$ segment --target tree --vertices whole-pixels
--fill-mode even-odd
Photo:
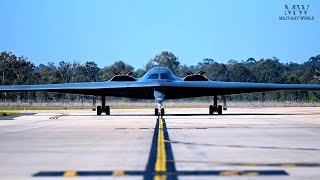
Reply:
[[[38,82],[41,84],[51,83],[53,84],[60,83],[60,77],[59,72],[57,68],[54,64],[53,62],[50,62],[46,65],[41,65],[41,69],[39,64],[39,70],[35,73],[39,74],[39,77]]]
[[[303,83],[314,83],[319,82],[315,77],[316,73],[317,75],[317,70],[315,66],[310,66],[312,67],[307,67],[304,72],[302,76],[300,78]]]
[[[119,73],[123,75],[129,72],[133,72],[134,68],[130,65],[127,64],[120,60],[121,61],[116,61],[113,65],[105,67],[102,74],[100,78],[101,81],[105,81],[108,80],[118,73]]]
[[[223,81],[230,81],[229,71],[228,70],[226,66],[226,65],[218,63],[215,62],[215,63],[209,65],[201,64],[203,65],[199,68],[203,71],[207,73],[205,74],[208,78],[212,80]]]
[[[248,58],[246,62],[248,63],[252,63],[255,64],[256,62],[257,61],[253,58],[251,57],[249,58]]]
[[[251,58],[248,58],[246,62],[243,63],[245,66],[250,67],[254,66],[257,62],[256,61],[254,58],[250,57]]]
[[[211,65],[215,63],[215,61],[213,59],[209,58],[205,58],[204,60],[203,58],[202,64],[203,66],[207,65]]]
[[[283,83],[281,75],[286,71],[287,71],[287,68],[276,60],[268,59],[264,60],[262,59],[254,66],[251,69],[251,70],[259,82],[281,83]]]
[[[231,79],[232,81],[243,82],[256,82],[256,78],[252,72],[247,69],[244,65],[239,64],[235,64],[231,66],[228,69],[230,73]]]
[[[320,55],[318,55],[316,56],[310,57],[308,61],[304,63],[304,65],[310,67],[311,66],[315,66],[315,67],[320,69]]]
[[[231,65],[238,64],[238,62],[239,61],[232,59],[228,61],[227,64],[227,65]]]
[[[72,70],[73,72],[72,68],[72,64],[69,62],[63,60],[59,62],[58,70],[60,78],[60,82],[65,83],[70,83],[72,79],[72,73],[73,75]]]
[[[171,70],[171,71],[175,73],[179,72],[180,63],[178,59],[172,52],[164,51],[157,55],[147,63],[145,67],[147,71],[153,67],[160,66],[166,67]]]
[[[1,52],[0,55],[0,71],[1,85],[20,84],[25,84],[26,82],[30,82],[30,79],[32,76],[34,66],[35,65],[26,59],[28,58],[22,57],[24,56],[18,57],[14,55],[10,52]]]
[[[139,69],[136,71],[135,72],[136,77],[140,78],[141,77],[147,72],[145,69]]]
[[[320,55],[312,56],[305,62],[301,64],[292,62],[284,64],[280,62],[279,58],[274,57],[270,59],[262,59],[257,61],[253,58],[249,58],[248,60],[239,62],[235,60],[229,60],[227,64],[219,63],[211,58],[206,58],[197,64],[189,66],[180,64],[179,59],[172,52],[164,51],[157,55],[146,64],[145,69],[138,69],[134,74],[135,77],[140,77],[146,73],[146,71],[155,66],[164,66],[169,68],[172,72],[181,77],[185,76],[186,72],[190,71],[196,74],[201,70],[206,72],[206,76],[210,79],[224,81],[257,82],[276,83],[320,83]],[[135,69],[123,61],[117,61],[113,64],[104,68],[102,71],[94,61],[88,61],[83,64],[78,62],[60,61],[57,66],[53,63],[44,64],[34,67],[34,64],[25,57],[18,57],[10,52],[0,52],[0,85],[29,84],[50,84],[76,82],[101,81],[108,80],[117,73],[125,74],[129,71],[133,71]],[[284,100],[289,99],[309,100],[314,102],[320,98],[320,92],[305,92],[279,91],[281,92],[265,93],[268,100]],[[17,93],[0,93],[0,98],[11,99],[17,99],[21,100],[26,97],[39,100],[54,99],[60,100],[67,97],[57,94],[52,94],[43,92]],[[251,95],[240,95],[234,96],[234,99],[243,100],[253,99],[258,100],[261,94],[253,94]],[[67,99],[77,98],[79,97],[70,95]]]
[[[92,61],[88,61],[83,65],[81,65],[77,67],[75,71],[76,71],[75,76],[75,82],[93,82],[97,81],[98,75],[98,74],[100,71],[100,69],[96,63]]]
[[[190,69],[191,68],[186,65],[181,66],[179,69],[179,73],[178,71],[176,75],[180,77],[184,77],[188,74],[186,73],[190,71],[192,72],[194,72]],[[194,73],[196,73],[195,71]]]
[[[289,84],[299,84],[302,82],[298,79],[299,78],[294,75],[291,75],[287,78],[286,83]]]
[[[96,81],[98,73],[100,70],[100,69],[96,63],[92,61],[89,61],[85,63],[84,67],[84,71],[87,76],[89,79],[89,81]]]

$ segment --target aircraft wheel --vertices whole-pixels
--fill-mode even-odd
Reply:
[[[161,110],[161,116],[164,116],[165,115],[165,111],[163,107]]]
[[[214,111],[213,105],[210,105],[209,108],[209,115],[213,115]]]
[[[222,115],[222,106],[220,104],[218,107],[218,114],[221,115]]]
[[[97,106],[97,115],[101,115],[102,113],[102,107],[101,106]]]
[[[158,116],[159,114],[158,108],[155,108],[155,116]]]
[[[105,111],[106,115],[110,115],[110,106],[106,106],[106,107]]]

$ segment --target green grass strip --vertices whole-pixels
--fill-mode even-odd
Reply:
[[[17,112],[2,112],[4,111],[0,112],[0,117],[7,116],[14,116],[18,114]]]

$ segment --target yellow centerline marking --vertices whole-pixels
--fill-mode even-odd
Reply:
[[[282,164],[282,167],[296,167],[296,164],[292,163],[286,163]]]
[[[219,175],[224,176],[234,176],[239,175],[239,171],[223,171],[222,173],[221,171]]]
[[[121,176],[125,175],[124,171],[118,170],[114,171],[113,170],[112,176]]]
[[[65,177],[73,177],[77,176],[77,172],[75,171],[67,171],[62,175]]]
[[[163,121],[162,117],[159,117],[159,126],[158,133],[157,150],[157,157],[155,167],[155,172],[158,173],[163,173],[165,174],[166,170],[166,155],[165,144],[163,126]],[[154,176],[154,180],[166,180],[166,175],[156,175]]]
[[[242,175],[249,176],[258,176],[260,174],[257,172],[245,172],[247,173],[243,173]]]
[[[252,163],[244,163],[239,165],[246,166],[258,166],[258,164]]]

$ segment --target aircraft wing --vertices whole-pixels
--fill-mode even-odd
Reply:
[[[175,82],[165,82],[161,83],[161,86],[166,87],[168,94],[166,94],[166,97],[177,98],[206,96],[221,95],[240,94],[244,93],[263,92],[281,90],[288,90],[311,91],[320,91],[320,84],[284,84],[262,83],[258,83],[236,82],[231,82],[209,81],[177,81]]]
[[[246,93],[259,92],[282,90],[295,90],[316,91],[320,91],[320,84],[283,84],[261,83],[231,82],[209,81],[177,81],[147,82],[143,81],[127,82],[117,82],[108,81],[104,82],[98,82],[76,83],[54,84],[30,85],[20,85],[0,86],[0,92],[25,91],[39,91],[63,93],[74,94],[79,94],[101,96],[109,96],[124,97],[146,99],[154,99],[153,91],[156,89],[164,90],[166,99],[172,99],[207,96],[220,95],[225,95]]]
[[[63,93],[73,94],[96,95],[106,95],[115,96],[118,94],[122,93],[121,90],[136,88],[140,88],[149,87],[153,84],[151,83],[135,82],[115,82],[108,81],[104,82],[97,82],[75,83],[53,84],[30,85],[14,85],[0,86],[0,92],[4,92],[25,91],[39,91],[52,92]]]

